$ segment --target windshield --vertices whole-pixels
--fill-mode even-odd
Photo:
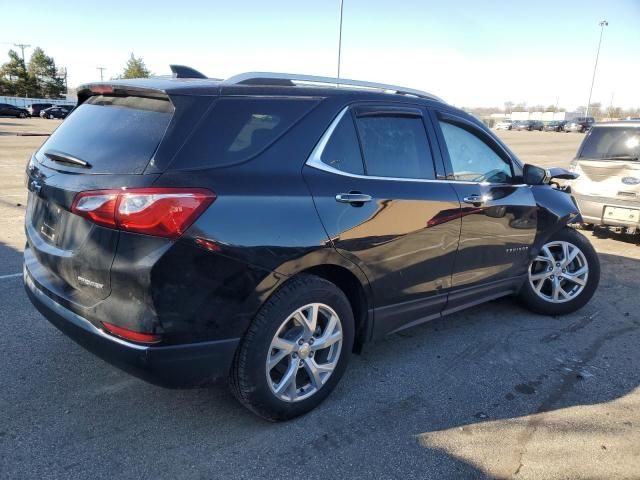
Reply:
[[[584,141],[579,158],[602,159],[610,159],[627,158],[637,160],[640,153],[640,126],[634,127],[594,127]]]

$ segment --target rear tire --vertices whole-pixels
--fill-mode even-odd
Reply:
[[[279,421],[291,419],[304,414],[318,406],[334,389],[346,368],[354,339],[354,319],[350,304],[344,293],[332,283],[316,276],[303,274],[290,280],[264,304],[250,326],[238,349],[231,369],[229,381],[232,392],[245,407],[269,421]]]
[[[553,235],[545,244],[536,258],[531,262],[528,272],[528,277],[518,295],[521,303],[531,311],[545,315],[561,315],[571,313],[581,308],[591,299],[597,288],[600,276],[600,266],[597,254],[590,242],[580,233],[573,229],[566,227]]]

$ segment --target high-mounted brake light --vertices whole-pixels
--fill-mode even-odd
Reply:
[[[205,189],[159,188],[142,188],[126,190],[100,190],[80,192],[76,195],[71,209],[73,213],[86,218],[101,226],[149,235],[175,239],[181,236],[197,218],[216,198],[214,193]]]
[[[157,334],[138,332],[114,325],[110,323],[106,322],[101,322],[105,328],[108,332],[114,335],[122,338],[128,340],[140,343],[156,343],[161,340],[161,336]]]
[[[95,85],[90,87],[90,90],[92,93],[99,94],[113,93],[113,88],[112,86],[104,85]]]

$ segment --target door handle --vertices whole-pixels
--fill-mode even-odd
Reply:
[[[372,201],[372,196],[360,193],[342,193],[335,196],[336,201],[340,203],[348,203],[356,206],[359,204],[361,204]]]
[[[489,198],[485,196],[476,194],[474,194],[463,198],[463,201],[468,204],[472,204],[475,206],[479,206],[486,202]]]

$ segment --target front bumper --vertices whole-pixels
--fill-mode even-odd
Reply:
[[[226,379],[239,342],[238,338],[178,345],[162,346],[149,346],[132,343],[110,335],[98,328],[91,322],[56,302],[47,295],[43,287],[38,285],[25,265],[24,270],[24,285],[29,298],[35,307],[56,327],[79,344],[104,360],[135,376],[154,384],[172,388],[197,386],[214,383]]]
[[[592,223],[596,225],[602,225],[640,228],[640,222],[636,221],[626,221],[608,218],[604,216],[605,207],[612,207],[636,210],[640,210],[640,202],[636,201],[629,201],[616,198],[601,197],[597,196],[583,195],[574,192],[573,195],[578,205],[581,214],[585,223]]]

